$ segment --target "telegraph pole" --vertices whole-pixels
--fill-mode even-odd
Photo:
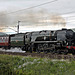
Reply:
[[[18,34],[19,32],[19,25],[20,21],[18,21],[17,32]]]

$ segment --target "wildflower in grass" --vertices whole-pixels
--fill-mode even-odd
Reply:
[[[25,60],[24,56],[22,59],[23,60]]]
[[[37,63],[42,63],[40,61]]]
[[[13,69],[16,70],[16,68]]]
[[[20,64],[18,68],[21,68],[22,66]]]
[[[38,60],[36,59],[33,60],[34,62]]]

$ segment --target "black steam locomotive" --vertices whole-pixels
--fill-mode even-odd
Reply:
[[[58,30],[54,31],[53,29],[53,31],[47,30],[40,31],[30,32],[15,34],[9,35],[1,35],[0,38],[0,47],[3,48],[8,49],[9,48],[10,49],[12,47],[19,47],[23,50],[32,52],[32,51],[40,53],[41,52],[45,52],[45,53],[49,52],[54,53],[63,53],[68,54],[66,53],[71,53],[75,54],[75,33],[70,29],[61,29],[63,30]]]

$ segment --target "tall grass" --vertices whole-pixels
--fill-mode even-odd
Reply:
[[[34,58],[29,56],[25,57],[26,56],[20,56],[6,55],[0,55],[0,75],[75,75],[75,61],[71,60],[73,61],[65,60],[62,61],[58,60],[51,60],[46,58],[42,58],[34,57]]]

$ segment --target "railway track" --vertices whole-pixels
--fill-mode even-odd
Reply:
[[[60,54],[56,54],[46,53],[48,54],[42,53],[28,53],[16,52],[12,52],[0,51],[0,54],[4,54],[13,55],[18,55],[25,56],[38,57],[44,58],[57,59],[66,59],[75,60],[75,55],[70,54],[66,55]]]

